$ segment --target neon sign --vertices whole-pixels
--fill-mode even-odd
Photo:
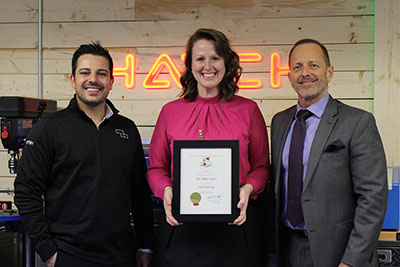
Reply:
[[[171,82],[168,80],[163,80],[159,79],[159,75],[164,68],[168,69],[168,72],[176,86],[182,88],[180,81],[181,74],[178,70],[174,62],[168,54],[161,54],[157,59],[146,76],[143,82],[143,86],[148,89],[167,89],[171,87]],[[125,58],[125,67],[115,67],[112,74],[117,77],[121,77],[125,78],[125,87],[132,90],[135,86],[136,62],[134,54],[127,54]],[[270,59],[270,86],[273,88],[279,88],[281,85],[281,77],[287,75],[290,67],[284,67],[280,65],[281,60],[279,53],[272,53]],[[262,55],[258,53],[238,53],[240,63],[259,63],[263,61]],[[262,87],[262,81],[255,79],[251,80],[240,80],[238,84],[240,89],[257,89]],[[184,61],[186,54],[181,54],[181,60]]]
[[[158,80],[158,77],[161,71],[164,67],[167,67],[171,76],[180,89],[181,88],[182,88],[180,81],[181,74],[180,73],[177,69],[171,58],[167,55],[165,54],[161,54],[154,64],[145,79],[143,83],[144,88],[154,89],[158,89],[169,88],[171,84],[170,81],[166,80]]]
[[[133,88],[135,84],[135,59],[134,55],[130,54],[128,54],[125,59],[126,63],[126,66],[121,68],[114,68],[113,71],[113,76],[120,77],[125,77],[125,86],[128,88]]]
[[[277,53],[273,53],[271,56],[271,69],[270,82],[272,87],[275,88],[280,88],[281,76],[286,75],[289,73],[289,67],[281,67],[280,64],[280,55]]]
[[[262,55],[261,55],[258,53],[238,53],[239,57],[239,62],[257,63],[262,61]]]
[[[258,53],[238,53],[239,57],[239,62],[242,63],[258,63],[262,61],[262,56]],[[262,85],[261,81],[257,80],[239,80],[238,85],[240,89],[257,89],[261,87]]]

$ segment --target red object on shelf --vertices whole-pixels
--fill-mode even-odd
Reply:
[[[1,133],[1,138],[5,139],[8,138],[9,135],[7,126],[4,126]]]

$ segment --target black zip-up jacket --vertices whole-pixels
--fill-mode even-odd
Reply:
[[[107,100],[108,104],[114,113],[110,118],[104,120],[97,128],[93,121],[78,107],[77,101],[74,97],[67,108],[43,118],[30,130],[18,169],[15,184],[15,203],[22,218],[24,226],[32,242],[35,249],[44,261],[48,259],[59,250],[82,259],[103,264],[125,264],[133,261],[137,248],[151,248],[153,243],[153,218],[150,191],[145,177],[146,165],[140,135],[135,124],[130,120],[118,114],[118,110]],[[137,242],[135,242],[131,224],[130,212],[133,215]]]

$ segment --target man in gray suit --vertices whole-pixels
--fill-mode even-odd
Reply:
[[[328,84],[332,79],[334,68],[330,64],[328,52],[322,44],[313,39],[302,39],[295,44],[289,54],[289,79],[298,96],[298,104],[275,115],[272,121],[271,133],[273,178],[275,183],[276,203],[276,217],[277,251],[279,265],[287,267],[302,266],[328,267],[347,266],[358,267],[379,266],[376,250],[377,242],[385,213],[387,201],[387,185],[386,160],[381,140],[372,114],[344,104],[332,98],[328,92]]]

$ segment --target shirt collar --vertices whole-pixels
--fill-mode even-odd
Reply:
[[[114,114],[110,106],[106,103],[106,112],[105,116],[103,120],[106,119],[108,119]]]
[[[324,96],[316,102],[308,107],[306,109],[310,111],[316,116],[320,119],[322,116],[327,105],[329,98],[329,94],[327,91]],[[299,110],[303,109],[298,102],[297,104],[296,117]]]
[[[106,113],[104,117],[100,123],[99,123],[98,127],[107,119],[108,119],[114,114],[110,106],[106,103]]]

